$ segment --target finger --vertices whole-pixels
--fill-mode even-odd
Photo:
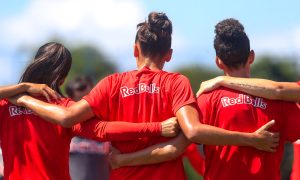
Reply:
[[[51,97],[56,100],[59,98],[58,95],[58,93],[52,89],[48,87],[46,87],[45,90],[49,95]]]
[[[48,102],[51,102],[51,100],[47,92],[43,91],[42,92],[43,96],[47,99]]]
[[[276,152],[276,149],[270,148],[266,151],[273,153]]]
[[[272,132],[272,137],[275,138],[280,138],[280,133],[274,132]]]
[[[273,137],[273,142],[279,142],[280,140],[280,138],[278,137]]]
[[[272,148],[277,148],[279,145],[279,143],[273,143],[271,147]]]
[[[266,130],[273,126],[275,124],[275,120],[272,120],[270,121],[264,125],[259,129],[263,130]]]

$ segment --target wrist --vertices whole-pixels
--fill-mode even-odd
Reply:
[[[22,82],[18,84],[20,88],[22,91],[22,92],[26,92],[29,88],[29,87],[28,83],[24,82]]]
[[[120,154],[116,154],[118,155],[113,155],[111,158],[111,165],[112,169],[116,169],[121,167],[125,165],[122,164],[124,164],[124,160],[122,155]]]
[[[20,106],[24,106],[25,108],[26,104],[26,99],[29,97],[26,95],[24,95],[20,97],[17,101],[17,102]]]
[[[256,147],[255,142],[256,137],[254,133],[245,133],[245,138],[246,136],[245,141],[245,145],[247,146]]]

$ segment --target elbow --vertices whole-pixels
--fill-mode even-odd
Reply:
[[[168,145],[165,150],[168,152],[167,155],[166,160],[172,160],[178,158],[182,153],[179,148],[173,145]]]
[[[194,128],[190,128],[186,133],[185,131],[185,135],[188,140],[192,142],[196,142],[198,137],[198,133],[196,129]]]
[[[71,128],[74,124],[70,118],[68,117],[67,113],[63,115],[62,114],[59,122],[59,125],[65,128]]]

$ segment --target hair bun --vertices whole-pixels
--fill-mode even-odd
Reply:
[[[217,24],[215,28],[215,33],[221,38],[226,38],[224,39],[231,38],[235,38],[239,36],[244,33],[244,28],[242,24],[237,20],[232,18],[228,19],[227,20]]]
[[[157,34],[159,34],[163,32],[168,32],[170,35],[172,32],[172,24],[168,17],[167,17],[165,13],[161,13],[153,12],[149,14],[148,18],[148,22],[149,30],[154,33]]]

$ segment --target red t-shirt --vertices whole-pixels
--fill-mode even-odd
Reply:
[[[183,157],[186,157],[189,161],[192,166],[197,172],[199,175],[203,176],[205,171],[205,160],[202,154],[201,155],[199,148],[198,150],[198,145],[193,143],[194,144],[189,145],[186,149],[183,155]]]
[[[300,140],[297,141],[293,143],[294,156],[293,167],[292,166],[291,180],[299,180],[300,178]]]
[[[292,171],[291,176],[291,180],[299,180],[300,178],[300,140],[297,141],[293,144],[294,148],[294,158]],[[297,82],[298,85],[300,85],[300,82]]]
[[[153,135],[159,136],[161,132],[159,123],[138,124],[126,124],[122,127],[118,127],[105,122],[94,119],[89,120],[81,124],[77,124],[72,128],[64,128],[46,121],[35,115],[30,110],[13,105],[6,100],[0,100],[0,136],[2,152],[4,164],[4,173],[5,179],[26,179],[30,180],[35,179],[46,179],[65,180],[70,179],[69,172],[69,151],[70,141],[73,136],[80,136],[100,141],[120,139],[122,140],[135,139],[138,137],[143,137]],[[65,106],[72,104],[71,99],[62,99],[58,104]]]
[[[137,71],[132,71],[119,74],[115,74],[105,78],[99,82],[91,92],[84,98],[90,105],[97,117],[106,120],[122,121],[141,122],[160,122],[168,118],[175,116],[176,111],[181,107],[195,102],[194,96],[187,78],[182,75],[175,73],[171,73],[163,71],[153,71],[147,68]],[[181,157],[177,159],[159,164],[143,166],[125,167],[111,171],[111,179],[121,180],[122,179],[138,180],[143,179],[170,179],[174,180],[179,179],[185,179]],[[158,138],[148,137],[133,141],[121,142],[112,142],[113,145],[123,153],[134,152],[155,144],[169,140],[169,138],[159,137]]]
[[[299,119],[300,111],[296,104],[280,101],[269,100],[244,94],[240,92],[221,87],[214,91],[202,95],[198,97],[198,103],[201,115],[203,116],[202,122],[211,125],[225,129],[244,132],[253,132],[269,121],[274,119],[276,122],[274,126],[269,130],[275,131],[280,133],[280,144],[276,153],[271,153],[260,151],[250,147],[234,146],[205,146],[205,179],[209,180],[213,179],[233,179],[254,180],[252,179],[262,180],[269,179],[276,180],[280,180],[280,165],[282,157],[284,142],[288,141],[292,142],[296,140],[300,137],[300,124]]]

